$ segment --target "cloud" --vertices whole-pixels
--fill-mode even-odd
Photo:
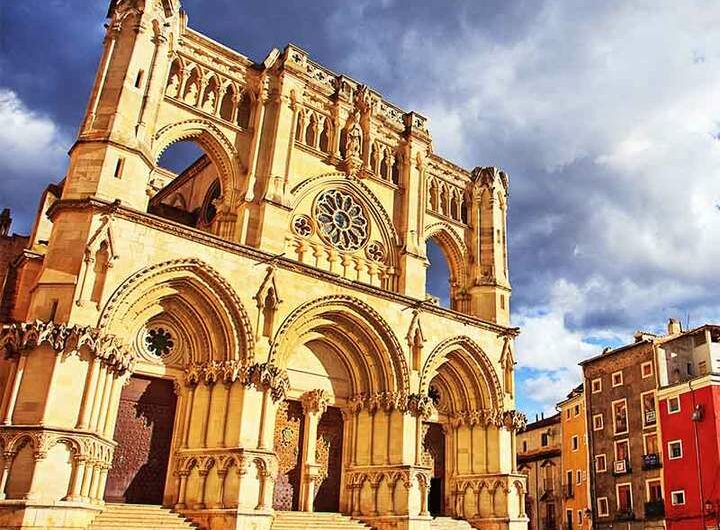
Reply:
[[[547,0],[543,2],[492,4],[492,13],[447,7],[440,17],[421,6],[405,14],[362,1],[353,12],[338,11],[332,20],[347,29],[344,68],[359,79],[376,80],[387,97],[429,116],[436,151],[467,166],[494,164],[509,170],[511,179],[509,228],[514,322],[523,329],[517,347],[525,390],[544,405],[568,392],[578,377],[575,362],[601,350],[601,344],[629,341],[635,329],[661,330],[668,316],[719,321],[720,209],[720,97],[720,5],[710,0],[687,2]]]
[[[4,124],[0,129],[0,165],[3,174],[0,180],[0,207],[12,207],[15,216],[26,220],[19,226],[14,226],[15,230],[21,232],[27,230],[41,192],[48,183],[60,180],[66,164],[66,152],[70,141],[50,117],[38,114],[27,108],[14,92],[5,88],[0,88],[0,123]]]

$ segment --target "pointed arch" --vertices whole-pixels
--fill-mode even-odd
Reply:
[[[350,374],[353,394],[384,392],[391,392],[409,395],[409,371],[403,351],[391,328],[383,318],[367,304],[356,298],[348,296],[325,296],[307,303],[295,309],[284,321],[275,335],[269,354],[269,362],[286,369],[294,349],[310,340],[324,342],[335,352]]]
[[[112,295],[102,311],[97,326],[102,331],[111,333],[128,343],[134,343],[142,355],[142,349],[138,343],[138,337],[149,323],[156,321],[171,328],[179,335],[177,339],[183,346],[179,353],[184,364],[207,360],[224,361],[228,360],[239,361],[246,365],[253,361],[254,339],[248,314],[234,290],[224,278],[210,266],[198,259],[178,259],[159,263],[142,269],[125,280]]]
[[[240,193],[241,187],[241,176],[246,172],[240,161],[239,155],[234,145],[218,127],[208,120],[200,119],[191,119],[165,126],[156,133],[154,140],[154,157],[156,164],[165,150],[175,143],[187,140],[195,141],[206,153],[219,172],[223,202],[230,205]]]
[[[462,288],[467,285],[467,277],[466,264],[467,248],[465,244],[448,222],[440,221],[428,226],[424,229],[426,241],[432,239],[436,241],[440,246],[450,266],[450,282]]]
[[[453,404],[456,410],[470,410],[482,408],[498,408],[502,406],[503,400],[502,388],[496,371],[492,363],[479,345],[468,336],[458,336],[445,340],[436,346],[428,357],[423,367],[420,378],[420,394],[427,394],[429,390],[431,381],[439,377],[440,382],[450,393],[453,397]]]

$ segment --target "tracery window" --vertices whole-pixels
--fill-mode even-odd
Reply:
[[[174,341],[171,332],[162,327],[158,327],[149,329],[146,334],[144,340],[147,350],[151,353],[159,357],[166,356],[171,353],[174,346]]]
[[[321,236],[340,250],[348,251],[357,250],[365,244],[368,238],[368,222],[361,206],[350,195],[338,190],[330,190],[322,193],[317,198],[314,211],[315,219],[318,224]]]

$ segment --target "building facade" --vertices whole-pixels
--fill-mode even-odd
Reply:
[[[4,528],[86,528],[108,503],[163,504],[206,528],[268,529],[279,511],[338,511],[382,529],[430,529],[433,514],[463,518],[484,529],[525,529],[525,477],[515,469],[516,432],[525,422],[515,409],[513,328],[509,322],[510,289],[506,245],[507,174],[490,166],[468,171],[434,155],[425,117],[398,109],[368,87],[316,64],[305,51],[291,45],[258,63],[192,30],[177,0],[117,0],[111,3],[104,48],[86,112],[63,182],[44,195],[30,244],[34,254],[15,268],[22,278],[0,339],[6,357],[0,362],[0,526]],[[427,241],[438,243],[449,262],[450,309],[426,300]],[[157,162],[167,149],[182,141],[198,144],[205,155],[180,175],[161,168]]]
[[[583,368],[590,455],[591,499],[594,526],[599,529],[611,528],[619,525],[624,528],[648,530],[664,528],[664,511],[661,469],[662,465],[657,418],[656,389],[655,336],[637,333],[635,343],[611,350],[581,363]]]
[[[566,399],[558,404],[558,409],[560,413],[561,437],[561,465],[563,508],[562,513],[563,526],[566,530],[581,529],[588,530],[592,527],[591,508],[589,501],[590,484],[588,471],[589,465],[588,438],[583,385],[579,385],[569,394]]]
[[[561,512],[563,505],[562,458],[562,438],[560,413],[547,418],[542,417],[531,423],[518,434],[518,471],[527,476],[527,497],[525,505],[530,530],[558,530],[562,521]]]
[[[659,378],[658,402],[662,442],[666,520],[668,530],[713,529],[720,527],[720,327],[708,325],[688,332],[674,339],[666,341],[658,346]]]

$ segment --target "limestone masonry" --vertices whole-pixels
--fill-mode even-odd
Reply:
[[[115,0],[110,6],[104,47],[85,115],[63,181],[44,192],[30,240],[5,267],[0,372],[0,528],[16,529],[98,528],[130,516],[149,522],[189,520],[208,530],[288,528],[302,519],[320,528],[360,521],[380,530],[451,528],[453,521],[433,516],[459,517],[484,530],[525,530],[525,477],[515,469],[515,433],[526,421],[514,408],[514,344],[517,329],[510,326],[506,219],[508,176],[494,167],[461,168],[435,155],[425,117],[396,107],[370,88],[313,62],[306,52],[292,45],[258,63],[190,29],[178,0]],[[426,294],[426,245],[431,238],[442,248],[450,267],[450,309]],[[162,154],[181,140],[194,142],[206,153],[179,175],[157,165]],[[288,512],[337,512],[349,517],[331,516],[281,515]]]

